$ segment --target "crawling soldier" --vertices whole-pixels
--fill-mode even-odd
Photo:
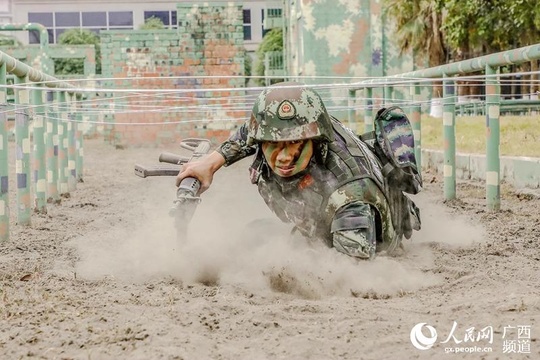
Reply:
[[[259,192],[268,206],[282,221],[292,223],[305,237],[319,239],[340,252],[361,259],[370,259],[380,252],[392,253],[400,246],[403,236],[410,238],[413,229],[418,230],[420,226],[419,211],[411,200],[404,195],[400,184],[389,180],[379,153],[328,114],[321,98],[316,91],[298,83],[288,82],[273,85],[267,88],[258,96],[253,107],[250,119],[212,153],[200,161],[186,164],[176,179],[177,186],[185,177],[195,177],[201,181],[201,193],[211,186],[214,173],[224,165],[228,166],[248,156],[255,155],[250,171],[252,183],[257,184]]]

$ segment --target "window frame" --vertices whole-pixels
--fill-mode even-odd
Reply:
[[[134,29],[134,21],[135,17],[134,11],[127,11],[61,11],[45,12],[41,11],[37,12],[30,12],[27,14],[28,22],[39,23],[42,22],[32,21],[30,20],[34,15],[39,14],[43,15],[50,14],[52,21],[52,25],[48,26],[43,24],[47,29],[49,36],[49,44],[57,44],[60,33],[74,28],[85,29],[95,32],[99,35],[99,31],[103,30],[126,29]],[[79,26],[58,25],[56,19],[56,14],[60,13],[78,13],[79,22]],[[105,13],[105,25],[84,25],[83,19],[85,14],[89,14],[90,13]],[[132,15],[128,22],[132,25],[114,25],[110,23],[110,13],[127,13]],[[28,44],[39,44],[40,42],[39,31],[30,31],[28,35]]]

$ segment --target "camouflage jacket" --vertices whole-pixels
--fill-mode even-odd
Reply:
[[[245,124],[216,150],[224,156],[227,166],[249,155],[256,155],[250,170],[252,182],[258,185],[259,192],[269,207],[282,221],[292,223],[307,237],[321,239],[331,247],[332,241],[332,234],[336,225],[343,228],[348,226],[349,219],[337,219],[345,208],[354,210],[355,205],[368,204],[376,210],[377,235],[378,249],[383,249],[394,240],[395,234],[390,206],[385,194],[386,182],[382,174],[380,162],[364,142],[335,120],[333,124],[335,140],[329,144],[325,163],[321,164],[312,159],[307,169],[293,178],[281,178],[274,174],[268,166],[258,145],[248,146],[246,142],[247,136],[247,128]]]

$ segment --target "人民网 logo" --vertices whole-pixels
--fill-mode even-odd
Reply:
[[[420,350],[425,350],[429,349],[433,346],[437,339],[437,332],[434,327],[431,326],[426,323],[417,323],[412,329],[410,333],[410,339],[413,346]],[[425,327],[429,332],[430,336],[425,336],[422,330]]]

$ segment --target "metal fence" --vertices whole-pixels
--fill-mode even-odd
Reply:
[[[0,242],[9,240],[10,205],[9,194],[9,148],[8,139],[14,130],[17,223],[21,225],[30,225],[32,212],[45,213],[49,202],[59,202],[61,197],[76,189],[77,182],[82,180],[83,155],[82,148],[82,138],[76,122],[79,95],[71,85],[31,67],[0,51],[0,237]],[[14,76],[14,81],[7,82],[10,75]],[[14,124],[10,124],[9,118],[14,118]],[[8,101],[8,94],[12,96],[13,101]]]
[[[421,124],[420,119],[422,110],[420,97],[421,87],[436,82],[442,82],[443,91],[442,102],[442,119],[444,142],[444,193],[445,199],[454,199],[456,195],[456,143],[455,128],[457,109],[460,105],[456,104],[456,80],[458,76],[482,71],[485,75],[480,79],[485,89],[485,99],[482,103],[483,111],[486,117],[486,198],[488,210],[500,210],[500,133],[499,120],[502,106],[506,106],[505,102],[501,102],[501,82],[500,67],[540,59],[540,44],[534,45],[431,68],[380,78],[369,79],[352,84],[349,88],[349,96],[352,101],[356,100],[357,92],[362,91],[365,103],[365,109],[363,115],[366,131],[373,130],[373,89],[383,89],[385,102],[393,102],[394,87],[408,87],[410,104],[408,108],[415,137],[415,152],[419,165],[421,161]],[[356,115],[351,110],[349,121]]]

